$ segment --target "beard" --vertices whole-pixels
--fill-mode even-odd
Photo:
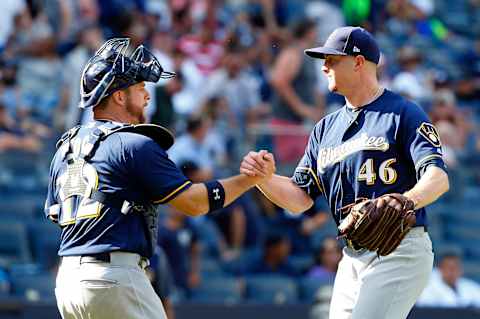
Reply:
[[[134,122],[134,123],[131,124],[143,124],[147,121],[146,120],[143,110],[145,109],[143,108],[135,107],[133,103],[130,102],[133,102],[129,100],[128,102],[127,100],[127,105],[126,109],[128,113],[132,118]]]

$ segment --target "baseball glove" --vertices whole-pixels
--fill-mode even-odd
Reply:
[[[413,201],[402,195],[397,193],[393,193],[384,195],[375,199],[359,199],[354,203],[341,208],[344,213],[348,212],[347,216],[341,223],[338,228],[340,233],[340,237],[346,238],[347,242],[356,249],[365,248],[371,251],[376,251],[378,255],[385,256],[394,251],[408,232],[415,224],[416,220]]]

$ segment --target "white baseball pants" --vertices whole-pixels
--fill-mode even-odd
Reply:
[[[80,256],[63,257],[57,276],[55,292],[59,311],[63,319],[116,319],[120,318],[137,319],[163,319],[167,318],[160,299],[156,294],[145,273],[144,269],[147,264],[143,262],[138,254],[119,252],[110,253],[111,263],[80,263]]]
[[[343,249],[343,257],[340,263],[335,280],[329,315],[329,319],[405,319],[419,296],[427,284],[433,265],[432,241],[423,227],[414,227],[406,236],[396,250],[387,256],[377,257],[376,253],[364,250],[360,251],[355,251],[348,247]]]

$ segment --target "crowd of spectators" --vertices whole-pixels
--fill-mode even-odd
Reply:
[[[424,0],[91,0],[1,0],[0,6],[0,163],[13,150],[39,155],[34,157],[47,173],[52,151],[49,147],[64,130],[93,118],[91,111],[78,109],[81,69],[106,38],[129,37],[133,46],[144,44],[155,54],[164,68],[177,74],[175,78],[148,85],[151,100],[146,110],[147,121],[169,127],[178,138],[168,154],[193,181],[202,181],[236,172],[242,155],[249,149],[268,148],[276,154],[279,169],[288,174],[301,155],[309,132],[315,122],[344,103],[342,98],[327,91],[320,61],[304,58],[303,49],[323,43],[331,30],[343,25],[360,25],[371,31],[378,39],[382,52],[378,73],[383,86],[411,98],[425,109],[440,132],[446,161],[455,179],[453,192],[478,187],[480,174],[464,170],[478,165],[480,102],[480,0],[444,1]],[[341,248],[333,238],[335,230],[325,204],[322,200],[302,216],[294,216],[276,207],[252,190],[223,211],[194,220],[182,216],[169,207],[163,208],[159,234],[159,243],[172,267],[173,284],[186,295],[202,283],[202,260],[210,258],[226,265],[231,274],[271,273],[327,279],[334,275]],[[43,193],[46,181],[40,177],[38,188]],[[4,288],[0,272],[0,290]]]

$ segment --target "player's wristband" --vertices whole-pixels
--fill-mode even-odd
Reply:
[[[222,185],[219,181],[215,180],[204,183],[207,189],[209,204],[209,212],[211,212],[220,209],[224,207],[225,197],[225,191]]]

